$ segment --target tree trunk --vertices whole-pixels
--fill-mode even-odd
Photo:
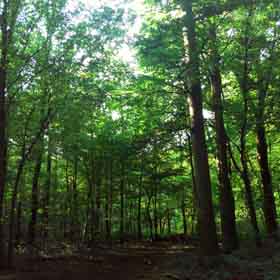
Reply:
[[[25,129],[22,149],[21,152],[21,158],[19,159],[17,172],[15,182],[13,187],[12,194],[10,212],[9,232],[8,249],[8,265],[11,266],[13,262],[14,246],[14,234],[15,214],[16,206],[18,195],[18,191],[20,180],[24,167],[26,161],[32,152],[37,143],[41,138],[43,134],[44,130],[48,128],[49,120],[49,114],[48,114],[46,119],[42,119],[39,130],[35,137],[28,147],[26,147],[26,131],[28,124],[28,120],[25,126]]]
[[[105,176],[106,184],[105,182],[106,188],[106,193],[105,212],[105,221],[106,235],[106,239],[109,240],[111,239],[111,233],[110,214],[111,195],[111,193],[110,195],[111,187],[111,179],[110,181],[111,175],[111,169],[110,164],[111,166],[111,161],[110,157],[105,157]]]
[[[7,159],[7,131],[8,122],[7,117],[7,82],[8,46],[8,26],[7,19],[8,7],[7,1],[4,1],[4,5],[3,10],[1,17],[1,49],[0,72],[0,263],[4,264],[5,256],[5,245],[3,229],[3,204],[5,189],[6,181]]]
[[[25,155],[25,145],[22,149],[22,155],[20,160],[19,160],[17,172],[15,182],[13,187],[13,191],[11,200],[10,213],[9,230],[8,251],[8,266],[11,267],[13,263],[14,251],[14,235],[15,221],[15,217],[16,213],[15,213],[19,186],[20,180],[24,167],[26,158]]]
[[[78,172],[78,158],[79,157],[75,156],[73,166],[73,172],[72,191],[72,214],[71,229],[72,239],[73,241],[77,241],[79,238],[79,237],[80,231],[79,233],[80,228],[79,226],[80,224],[78,212],[78,192],[77,188]]]
[[[152,199],[152,195],[149,195],[148,198],[148,202],[146,208],[146,214],[148,222],[149,227],[149,231],[150,239],[152,240],[154,239],[153,228],[153,223],[152,218],[150,212],[150,207]]]
[[[23,240],[22,222],[23,214],[22,200],[23,202],[25,198],[24,194],[25,184],[25,176],[23,176],[21,180],[19,188],[18,201],[17,211],[16,222],[16,227],[15,242],[15,246],[19,246]]]
[[[171,219],[170,210],[168,207],[167,212],[167,225],[168,233],[170,236],[171,232]]]
[[[205,138],[204,123],[202,109],[202,92],[200,79],[199,60],[199,51],[197,47],[194,15],[192,9],[192,1],[188,0],[183,0],[183,7],[186,13],[185,20],[185,24],[187,28],[188,49],[189,59],[189,70],[188,70],[190,90],[189,102],[190,112],[192,120],[192,145],[194,161],[195,177],[197,193],[197,198],[200,244],[201,250],[204,255],[217,255],[219,251],[218,246],[216,228],[214,217],[209,169],[208,156]]]
[[[97,236],[95,237],[99,238],[101,231],[101,221],[102,223],[101,216],[101,189],[103,170],[103,164],[102,159],[96,159],[95,164],[94,172],[95,176],[94,180],[95,194],[95,210],[94,208],[95,216],[95,233]]]
[[[38,187],[41,170],[43,153],[43,138],[39,141],[38,145],[38,149],[39,150],[35,151],[36,155],[35,163],[34,172],[32,183],[32,191],[31,212],[31,219],[29,225],[28,237],[28,241],[29,245],[31,245],[35,242],[37,229],[36,231],[37,221],[37,214],[39,206],[39,191]]]
[[[190,137],[188,137],[188,149],[190,161],[191,170],[192,186],[192,206],[191,225],[191,233],[193,236],[195,229],[198,229],[198,224],[195,228],[195,224],[197,215],[197,194],[195,178],[194,170],[193,157],[191,141]],[[198,232],[197,230],[196,234]]]
[[[220,203],[222,238],[223,247],[225,251],[230,252],[238,248],[238,239],[236,227],[235,210],[235,203],[229,176],[229,170],[227,154],[227,139],[224,124],[222,97],[222,83],[219,65],[219,57],[216,44],[216,26],[212,25],[210,32],[210,37],[212,41],[212,50],[211,48],[212,55],[211,60],[212,58],[211,80],[213,93],[213,106],[215,117],[216,142],[217,150],[219,176]]]
[[[45,186],[46,190],[45,188],[44,208],[43,211],[44,231],[44,240],[47,241],[49,233],[49,221],[50,193],[51,186],[52,166],[52,151],[50,133],[48,133],[49,138],[48,139],[48,147],[47,164],[47,168],[46,173],[47,171],[47,176]]]
[[[71,208],[71,190],[70,183],[69,166],[69,162],[66,158],[65,163],[65,175],[66,189],[66,193],[64,203],[66,215],[65,214],[64,221],[65,226],[64,229],[65,229],[64,234],[64,239],[68,240],[70,237],[69,235],[70,231],[72,211]]]
[[[184,235],[187,235],[187,225],[186,210],[185,203],[186,202],[182,201],[181,208],[182,213],[183,225],[183,229]]]
[[[20,200],[22,198],[19,198],[19,200],[17,210],[17,215],[16,220],[17,220],[16,224],[16,228],[15,241],[16,246],[20,245],[20,244],[22,237],[22,228],[21,224],[22,212],[22,204]]]
[[[181,207],[182,218],[183,224],[183,229],[184,235],[187,235],[187,225],[186,208],[186,195],[185,184],[182,185],[182,190]],[[185,148],[182,139],[182,135],[180,135],[180,156],[180,167],[183,171],[184,155],[184,150]]]
[[[266,138],[266,133],[264,121],[264,114],[266,91],[261,86],[258,92],[258,101],[256,113],[256,122],[257,142],[257,146],[258,160],[260,168],[264,199],[263,202],[263,207],[265,220],[266,230],[268,234],[277,238],[277,231],[278,227],[277,222],[277,216],[272,184],[271,176],[268,159],[268,152]]]
[[[255,242],[258,247],[261,246],[261,240],[259,228],[257,220],[256,211],[255,209],[253,197],[251,183],[249,176],[248,167],[246,161],[245,163],[246,159],[242,159],[242,165],[243,169],[242,178],[244,183],[245,189],[245,196],[249,214],[251,224],[253,228],[255,237]],[[242,158],[244,157],[242,154]]]
[[[246,154],[246,138],[248,126],[248,103],[249,85],[248,87],[249,79],[249,39],[248,34],[250,26],[249,22],[250,18],[249,15],[246,25],[245,35],[244,40],[244,54],[243,75],[240,82],[240,88],[243,100],[243,119],[241,124],[240,139],[240,157],[242,168],[242,174],[241,174],[245,189],[245,196],[251,223],[254,231],[256,245],[259,246],[261,245],[261,241],[256,212],[254,204],[252,189],[249,172]]]
[[[158,201],[158,183],[156,178],[154,181],[154,205],[153,210],[154,226],[154,238],[157,239],[158,239],[158,205],[157,207]]]
[[[141,240],[143,236],[142,235],[142,223],[141,219],[142,217],[141,213],[142,195],[142,191],[143,173],[143,167],[141,167],[141,172],[139,181],[138,190],[138,197],[137,214],[137,235],[139,240]]]
[[[109,222],[110,232],[110,236],[112,233],[112,222],[113,210],[112,212],[113,208],[113,159],[111,159],[110,164],[110,178],[109,176],[110,181],[109,198]]]
[[[122,244],[124,241],[124,190],[125,187],[124,176],[125,169],[124,164],[124,159],[122,159],[121,162],[121,169],[120,194],[120,227],[119,231],[120,241]]]
[[[91,164],[87,165],[88,158],[84,159],[84,163],[88,185],[87,198],[87,207],[86,220],[87,218],[85,231],[84,238],[84,242],[85,240],[87,244],[90,245],[90,241],[92,240],[91,231],[91,222],[92,204],[92,195],[93,191],[92,180],[90,172],[91,168],[90,169],[90,165]]]
[[[5,92],[2,91],[2,83],[1,81],[3,74],[0,68],[0,263],[4,257],[4,244],[3,225],[4,221],[3,212],[3,203],[5,190],[6,180],[7,156],[7,149],[6,130],[7,122],[6,124],[6,119]]]

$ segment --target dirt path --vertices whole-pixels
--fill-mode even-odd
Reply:
[[[68,256],[63,255],[47,257],[28,257],[24,256],[18,257],[16,270],[12,272],[0,273],[0,280],[75,280],[149,280],[227,280],[276,280],[280,279],[280,250],[279,246],[267,246],[261,249],[243,249],[237,252],[233,255],[222,256],[218,258],[209,260],[201,259],[198,255],[195,249],[187,248],[182,246],[134,247],[107,249],[99,249],[90,254],[85,253]]]
[[[103,251],[99,250],[88,256],[80,255],[66,257],[36,258],[25,258],[18,261],[16,275],[16,279],[25,280],[29,279],[40,280],[48,280],[81,279],[85,280],[90,279],[107,280],[111,279],[116,280],[120,279],[123,280],[127,279],[131,280],[138,279],[172,279],[179,279],[177,275],[172,275],[165,270],[169,263],[183,254],[183,249],[151,248],[147,249],[143,248],[118,248]]]

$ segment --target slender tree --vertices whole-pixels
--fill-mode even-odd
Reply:
[[[252,14],[252,6],[249,11],[249,18],[246,20],[244,34],[244,46],[243,61],[242,76],[240,80],[240,89],[243,101],[243,115],[241,127],[240,132],[240,159],[242,168],[241,175],[244,184],[245,190],[245,196],[251,223],[254,231],[256,245],[259,246],[261,245],[261,241],[259,228],[257,218],[252,189],[252,186],[250,178],[249,170],[247,153],[246,142],[248,130],[248,121],[249,99],[249,92],[250,94],[249,85],[249,59],[250,37],[249,39],[250,22]]]
[[[238,240],[236,227],[235,210],[235,205],[229,174],[229,170],[227,152],[227,138],[224,123],[222,97],[223,93],[221,73],[219,65],[220,63],[220,59],[217,48],[216,27],[214,22],[210,27],[210,32],[209,36],[211,41],[211,68],[210,73],[213,95],[213,109],[215,116],[215,124],[216,138],[217,152],[219,175],[220,199],[221,222],[223,246],[226,251],[231,251],[238,248]]]

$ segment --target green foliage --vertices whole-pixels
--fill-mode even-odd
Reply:
[[[9,122],[9,148],[6,202],[11,200],[18,164],[22,157],[22,151],[32,147],[21,179],[18,200],[23,202],[23,221],[26,225],[30,218],[31,190],[38,134],[44,141],[42,165],[39,182],[38,209],[39,223],[43,223],[45,207],[49,208],[49,222],[54,227],[63,223],[63,238],[74,228],[78,233],[78,238],[88,239],[91,226],[97,231],[105,231],[105,222],[110,220],[113,233],[119,230],[121,206],[124,208],[125,231],[135,233],[137,229],[138,205],[140,205],[142,230],[147,235],[155,231],[157,222],[160,233],[167,233],[169,221],[173,231],[183,231],[183,210],[186,215],[188,232],[192,234],[196,224],[191,160],[189,116],[186,107],[189,88],[187,75],[191,69],[188,60],[183,19],[184,15],[179,6],[179,1],[145,1],[150,9],[142,19],[143,24],[133,43],[138,71],[120,59],[119,51],[127,44],[127,32],[136,16],[134,12],[118,7],[104,6],[90,11],[81,6],[75,11],[69,12],[66,0],[38,0],[34,1],[22,1],[19,7],[11,7],[10,14],[18,12],[14,26],[13,38],[9,50],[8,74]],[[208,39],[211,25],[217,25],[217,47],[220,57],[223,86],[223,105],[226,131],[231,143],[232,156],[240,166],[240,128],[244,118],[243,101],[240,88],[243,74],[245,34],[249,40],[248,62],[249,66],[249,108],[246,135],[247,160],[249,164],[255,203],[261,221],[263,194],[260,187],[259,167],[257,163],[255,137],[257,95],[261,81],[268,81],[265,109],[265,124],[269,146],[269,158],[277,202],[279,208],[279,177],[278,173],[279,149],[279,36],[279,6],[274,0],[264,8],[262,2],[251,7],[244,6],[199,20],[205,7],[215,4],[216,10],[225,5],[227,1],[195,1],[194,11],[197,18],[197,33],[201,63],[200,67],[204,102],[210,116],[205,119],[214,204],[217,220],[219,211],[219,196],[215,134],[211,115],[213,106],[209,72],[211,68],[211,44]],[[246,231],[247,209],[244,203],[244,190],[239,172],[231,161],[231,178],[236,204],[236,217],[242,231]],[[46,206],[45,196],[48,177],[51,176],[49,205]],[[47,170],[49,152],[52,163],[50,175]],[[120,197],[123,190],[125,198],[123,207]],[[101,219],[100,225],[96,225],[96,214]]]

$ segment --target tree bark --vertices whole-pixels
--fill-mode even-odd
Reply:
[[[79,239],[80,231],[80,223],[78,213],[78,188],[77,190],[78,184],[77,182],[78,178],[78,156],[75,155],[74,159],[73,168],[73,172],[72,191],[72,214],[71,229],[72,239],[73,241],[77,241]]]
[[[194,169],[193,158],[192,148],[191,141],[190,137],[188,137],[188,150],[189,154],[191,171],[192,185],[192,206],[191,225],[191,234],[194,234],[195,228],[198,229],[198,226],[195,227],[196,218],[197,214],[197,193],[196,186]]]
[[[143,166],[141,166],[140,176],[138,188],[138,197],[137,214],[137,235],[139,240],[141,240],[143,236],[142,235],[142,215],[141,211],[142,197],[142,192],[143,174]]]
[[[22,237],[22,226],[21,222],[22,216],[22,204],[20,199],[22,198],[19,198],[18,206],[17,209],[16,226],[15,242],[16,246],[20,245],[20,244]]]
[[[20,180],[26,161],[29,157],[38,141],[42,136],[44,132],[48,127],[49,123],[50,112],[48,112],[47,116],[41,120],[40,127],[36,135],[33,139],[29,146],[26,145],[27,130],[28,124],[30,119],[28,119],[25,125],[23,143],[21,151],[21,157],[18,162],[18,167],[15,182],[13,187],[12,194],[10,210],[9,232],[8,249],[8,256],[7,258],[8,262],[8,266],[12,266],[13,261],[14,249],[14,230],[15,218],[16,212],[15,214],[18,192]],[[31,111],[29,116],[33,115]]]
[[[120,177],[121,175],[120,188],[120,227],[119,231],[120,241],[122,244],[124,241],[124,205],[124,200],[125,184],[124,180],[125,172],[125,163],[123,158],[121,161],[121,172]]]
[[[230,252],[238,248],[238,239],[236,227],[235,210],[235,203],[229,176],[229,170],[227,154],[227,138],[224,123],[222,99],[222,82],[219,64],[219,56],[216,44],[216,26],[212,25],[210,28],[210,36],[212,43],[211,56],[211,80],[213,95],[213,108],[215,116],[215,120],[216,140],[219,175],[220,207],[221,217],[222,239],[223,247],[225,251]]]
[[[66,214],[64,218],[64,239],[68,240],[69,238],[70,229],[71,225],[71,215],[72,211],[71,206],[71,200],[72,202],[71,195],[70,179],[69,170],[69,162],[66,158],[65,163],[65,174],[66,190],[65,201],[64,199],[65,214]]]
[[[50,132],[48,132],[48,137],[49,135],[48,142],[48,146],[47,165],[47,173],[45,194],[44,203],[44,210],[43,214],[44,226],[44,237],[45,241],[47,241],[49,233],[49,215],[50,199],[50,195],[52,179],[51,177],[52,175],[52,154],[51,139]]]
[[[148,220],[149,230],[150,239],[152,240],[154,239],[153,228],[153,221],[151,216],[150,209],[152,199],[152,195],[148,195],[148,200],[146,208],[146,219]]]
[[[260,168],[264,199],[263,200],[263,207],[265,220],[266,230],[268,234],[277,238],[277,231],[278,227],[277,220],[277,215],[273,190],[271,176],[268,159],[268,151],[266,137],[266,131],[264,121],[264,112],[265,104],[266,90],[261,85],[257,95],[258,101],[256,113],[256,124],[257,144],[257,148],[258,160]]]
[[[183,229],[184,235],[187,235],[187,222],[186,213],[186,209],[184,199],[181,204],[181,208],[183,223]]]
[[[153,183],[154,183],[154,188],[153,211],[154,228],[154,238],[157,239],[158,239],[159,235],[158,237],[158,180],[156,177]]]
[[[249,108],[248,103],[249,85],[248,87],[249,79],[249,39],[248,34],[250,26],[249,22],[251,14],[248,18],[248,23],[247,21],[246,26],[244,40],[244,47],[243,70],[242,77],[240,83],[240,87],[241,93],[243,100],[243,119],[241,124],[240,137],[240,159],[242,167],[241,176],[244,183],[245,191],[245,197],[251,222],[254,232],[256,245],[259,246],[261,245],[261,241],[259,229],[256,212],[255,208],[249,171],[246,154],[246,138],[248,126],[248,112]]]
[[[169,208],[167,210],[167,226],[169,236],[171,233],[171,213],[169,212],[171,212]]]
[[[36,231],[37,221],[37,214],[39,206],[39,189],[38,187],[41,170],[43,153],[43,139],[42,137],[39,141],[38,146],[38,150],[36,151],[36,155],[34,171],[32,183],[32,190],[31,211],[31,219],[29,225],[28,237],[28,241],[29,245],[31,245],[35,242],[37,229]]]
[[[19,160],[17,172],[12,194],[10,210],[9,232],[8,249],[8,259],[7,257],[8,262],[8,266],[11,267],[13,263],[14,251],[14,235],[15,219],[16,213],[15,213],[19,186],[21,175],[22,175],[26,159],[25,150],[25,144],[22,149],[22,152],[21,159]]]
[[[105,176],[106,184],[105,182],[106,188],[106,193],[105,212],[105,221],[106,235],[106,239],[109,240],[111,239],[111,228],[110,217],[111,199],[111,193],[110,195],[111,189],[111,158],[109,157],[105,157]]]
[[[8,25],[7,21],[8,5],[7,1],[3,1],[3,11],[1,17],[1,49],[0,72],[0,263],[4,263],[5,253],[5,246],[3,230],[3,204],[5,189],[6,182],[7,160],[7,151],[8,147],[7,144],[7,128],[8,124],[7,115],[7,75],[8,53]]]
[[[95,162],[95,167],[94,172],[95,176],[94,180],[95,194],[95,232],[97,239],[100,235],[101,231],[101,221],[102,223],[101,216],[101,211],[102,213],[101,206],[101,188],[103,172],[103,167],[104,169],[103,163],[101,158],[97,158]]]
[[[109,193],[109,220],[110,234],[112,234],[112,224],[113,208],[113,163],[114,165],[113,157],[110,162],[110,178],[109,176],[110,183],[109,188],[110,186]]]
[[[204,123],[202,109],[202,93],[200,77],[199,62],[199,51],[197,47],[195,26],[195,22],[192,7],[192,1],[188,0],[183,0],[183,8],[186,12],[185,21],[185,25],[187,29],[189,64],[189,85],[190,89],[189,104],[192,123],[192,145],[194,161],[195,177],[197,193],[197,199],[199,228],[200,244],[202,254],[207,255],[217,255],[219,251],[218,246],[216,228],[214,217],[209,169],[208,156],[205,138]]]
[[[24,201],[25,197],[24,195],[25,181],[25,176],[23,176],[20,183],[18,198],[17,212],[16,219],[16,225],[15,242],[15,246],[19,246],[23,240],[22,221],[23,216],[22,201]]]

